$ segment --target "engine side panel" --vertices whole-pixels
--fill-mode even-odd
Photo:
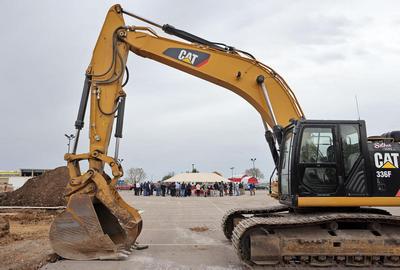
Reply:
[[[400,171],[399,167],[400,163],[400,144],[396,142],[389,143],[387,142],[368,142],[368,148],[371,167],[369,168],[370,178],[372,182],[372,195],[380,197],[400,197]]]

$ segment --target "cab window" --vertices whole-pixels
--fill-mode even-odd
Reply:
[[[302,163],[314,163],[335,162],[335,156],[333,142],[333,136],[331,128],[322,128],[315,127],[311,128],[305,128],[303,132],[302,140],[301,144],[300,161]]]
[[[348,176],[352,168],[360,155],[359,129],[358,125],[350,124],[344,124],[340,126],[341,145],[342,143],[343,158],[345,173],[346,176]]]
[[[292,131],[291,131],[286,134],[286,135],[284,139],[283,149],[282,150],[281,179],[280,183],[281,187],[280,187],[282,195],[283,194],[289,194],[289,179],[291,171],[290,169],[291,151],[293,134]]]

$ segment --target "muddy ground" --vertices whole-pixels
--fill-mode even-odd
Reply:
[[[9,222],[9,232],[0,238],[0,270],[33,270],[38,269],[46,263],[55,261],[59,258],[53,253],[49,243],[48,234],[49,228],[52,221],[58,213],[57,211],[31,210],[26,211],[12,211],[4,209],[0,211],[0,216],[8,220]]]

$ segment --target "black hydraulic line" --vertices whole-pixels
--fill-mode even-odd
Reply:
[[[126,86],[129,81],[129,70],[127,66],[125,66],[126,76],[125,82],[122,84],[122,87]]]
[[[83,90],[80,103],[77,119],[75,122],[75,127],[77,130],[81,130],[83,128],[84,124],[84,119],[86,111],[89,95],[91,84],[91,77],[87,75],[86,75],[84,83]]]
[[[108,116],[113,115],[114,115],[116,111],[117,112],[119,105],[119,101],[120,97],[117,97],[117,99],[115,101],[116,106],[115,107],[111,112],[105,112],[101,107],[100,103],[100,99],[97,99],[97,104],[99,109],[101,113]]]
[[[269,194],[272,194],[272,179],[275,172],[277,168],[278,167],[275,167],[270,176],[269,181]]]
[[[168,24],[163,24],[162,29],[165,33],[176,36],[190,42],[202,44],[213,48],[220,49],[218,50],[224,49],[217,45],[213,42],[206,40],[190,33],[183,30],[178,29],[173,26]]]
[[[124,96],[120,98],[120,102],[118,108],[117,122],[116,124],[115,137],[118,138],[122,138],[123,124],[124,117],[125,103],[126,97]]]
[[[270,149],[273,159],[276,168],[277,166],[278,168],[279,161],[279,157],[278,150],[277,150],[275,141],[273,133],[269,130],[266,130],[265,133],[265,137]]]

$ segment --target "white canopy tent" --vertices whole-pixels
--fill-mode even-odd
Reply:
[[[198,182],[205,183],[212,183],[219,182],[227,183],[231,182],[227,179],[215,173],[183,173],[174,176],[164,181],[166,183],[176,182],[183,183],[183,182],[188,183],[194,183]]]

